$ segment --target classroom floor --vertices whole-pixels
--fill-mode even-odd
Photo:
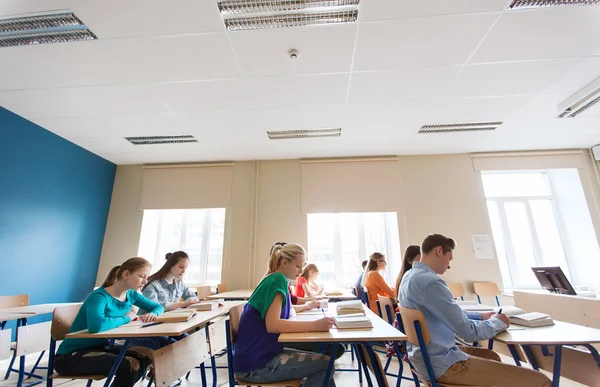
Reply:
[[[352,387],[359,386],[358,377],[357,373],[353,372],[336,372],[335,377],[337,387]],[[199,370],[194,370],[191,374],[189,380],[184,380],[182,387],[202,387]],[[350,353],[347,353],[336,362],[336,368],[356,368],[356,362],[352,363]],[[75,387],[84,387],[87,382],[82,380],[72,381],[60,380],[53,383],[54,386]],[[218,369],[218,386],[228,386],[228,382],[226,369]],[[9,379],[0,383],[4,387],[16,386],[17,379],[17,375],[13,373]],[[584,385],[562,378],[560,383],[561,387],[582,387]],[[9,363],[9,360],[0,361],[0,375],[4,376]],[[31,369],[38,355],[32,355],[27,357],[26,368]],[[396,373],[398,368],[395,360],[390,367],[389,373]],[[388,381],[391,387],[396,385],[396,378],[392,377],[388,377]],[[207,370],[208,385],[212,387],[212,380],[210,370]],[[501,355],[503,361],[508,363],[513,364],[512,359]],[[226,365],[226,360],[223,358],[217,360],[217,365]],[[412,381],[403,381],[403,386],[413,386]],[[99,382],[94,382],[92,386],[101,387],[104,381]],[[136,385],[140,387],[147,385],[147,381],[142,381]],[[40,362],[45,366],[47,363],[47,356]],[[381,354],[382,364],[385,364],[385,358]],[[407,373],[405,368],[405,375],[410,377],[410,372]],[[37,386],[45,387],[45,382]],[[37,374],[42,374],[46,370],[42,370]]]

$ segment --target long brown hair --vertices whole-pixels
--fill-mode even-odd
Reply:
[[[421,254],[421,250],[420,246],[416,245],[409,245],[405,251],[401,269],[396,281],[396,294],[399,295],[399,289],[402,279],[406,272],[412,268],[414,260],[417,256]]]
[[[166,261],[164,265],[155,273],[148,277],[147,283],[144,287],[144,289],[153,281],[164,278],[170,271],[172,267],[173,267],[183,260],[186,259],[190,259],[187,253],[183,251],[176,251],[172,253],[167,253],[165,256]]]
[[[272,274],[278,270],[283,260],[292,261],[299,254],[305,255],[305,251],[303,247],[297,244],[293,243],[286,243],[282,245],[274,245],[272,248],[271,254],[268,265],[268,274]]]
[[[135,272],[142,268],[146,266],[151,266],[150,262],[143,258],[139,257],[134,257],[127,260],[122,264],[114,267],[110,270],[101,286],[105,288],[114,285],[118,280],[122,278],[124,272],[127,271],[131,273]]]
[[[300,276],[305,278],[308,282],[309,278],[309,275],[311,271],[315,271],[318,273],[319,271],[316,265],[311,263],[304,267],[303,271]]]
[[[368,273],[372,271],[376,271],[381,260],[385,259],[385,255],[379,252],[374,252],[370,257],[363,276],[362,282],[362,286],[365,287],[365,283],[366,279]]]

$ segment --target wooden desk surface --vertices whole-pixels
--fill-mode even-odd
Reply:
[[[0,312],[0,322],[16,320],[24,318],[32,317],[34,315],[30,314],[26,314],[10,313]]]
[[[591,328],[579,325],[554,320],[556,325],[542,327],[530,328],[511,324],[509,330],[499,334],[493,339],[506,344],[562,344],[566,345],[571,344],[585,344],[600,343],[600,329]]]
[[[220,293],[213,295],[207,297],[207,299],[219,299],[242,300],[246,300],[250,297],[254,290],[255,289],[245,289],[241,290],[238,290]]]
[[[77,303],[58,303],[42,304],[19,307],[0,309],[0,314],[13,314],[11,313],[28,314],[30,318],[34,315],[50,314],[53,313],[55,308],[66,306],[77,305],[81,305],[82,301]]]
[[[245,303],[241,301],[226,301],[225,305],[211,311],[198,311],[196,315],[187,322],[171,323],[165,323],[148,327],[142,328],[140,322],[136,321],[124,325],[110,330],[98,333],[91,333],[87,330],[67,334],[66,338],[98,338],[107,339],[116,338],[150,337],[171,336],[179,336],[216,318],[225,315],[232,307]]]
[[[373,328],[365,329],[338,329],[335,327],[328,332],[281,333],[279,337],[279,342],[347,342],[370,341],[382,341],[391,340],[395,341],[406,340],[406,335],[399,331],[376,315],[369,309],[364,306],[367,316],[372,320]],[[335,303],[330,303],[330,311],[335,309]]]

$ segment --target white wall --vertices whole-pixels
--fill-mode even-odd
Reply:
[[[420,244],[423,238],[434,231],[454,238],[458,242],[452,267],[445,276],[448,281],[463,282],[468,291],[472,291],[471,280],[490,281],[502,284],[497,260],[475,260],[471,243],[471,234],[491,234],[483,188],[479,172],[474,171],[469,154],[457,155],[413,156],[399,157],[400,181],[402,189],[402,211],[398,213],[400,241],[403,248],[409,244]],[[258,161],[235,162],[231,205],[227,211],[222,282],[227,283],[231,289],[252,287],[261,279],[266,269],[269,248],[276,241],[295,242],[307,246],[306,216],[300,210],[300,162],[296,160]],[[143,212],[138,209],[142,175],[142,166],[118,166],[116,178],[98,276],[99,283],[110,268],[137,254]],[[597,235],[600,236],[600,212],[595,198],[600,197],[600,187],[591,163],[583,172],[582,183],[589,203]]]

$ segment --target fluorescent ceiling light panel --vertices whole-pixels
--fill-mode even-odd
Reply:
[[[125,137],[125,139],[135,145],[150,145],[167,144],[188,143],[192,143],[199,142],[191,135],[179,135],[175,136],[152,136],[130,137]]]
[[[269,139],[273,140],[280,139],[312,138],[323,137],[341,137],[341,128],[332,128],[330,129],[299,130],[270,131],[267,132]]]
[[[227,29],[232,31],[239,30],[292,27],[329,24],[350,23],[356,22],[358,15],[358,8],[360,0],[225,0],[217,3]]]
[[[476,123],[470,123],[448,124],[425,125],[421,127],[418,133],[439,133],[462,132],[483,131],[487,131],[494,130],[502,124],[502,122],[478,122]]]
[[[97,39],[97,36],[92,33],[78,17],[69,12],[56,14],[24,17],[5,19],[0,19],[0,47],[7,47],[53,43],[80,41]]]
[[[599,77],[577,92],[559,105],[558,108],[559,113],[558,118],[573,118],[600,102],[600,77]]]
[[[558,7],[563,6],[586,5],[596,5],[600,4],[600,0],[513,0],[511,4],[509,5],[509,9],[536,8]]]

